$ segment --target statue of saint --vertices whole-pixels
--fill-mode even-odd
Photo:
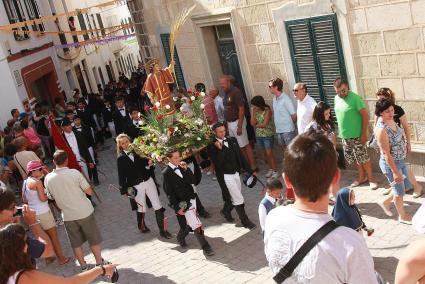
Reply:
[[[164,69],[160,69],[159,63],[159,59],[152,59],[146,63],[145,67],[150,73],[147,78],[143,87],[143,91],[147,93],[152,103],[159,102],[162,108],[169,104],[170,108],[168,114],[172,114],[175,112],[175,108],[174,103],[172,98],[172,94],[168,84],[174,83],[172,71],[174,67],[174,61],[172,61],[170,65]]]

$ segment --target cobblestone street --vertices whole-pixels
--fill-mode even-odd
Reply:
[[[129,203],[112,185],[118,185],[114,144],[109,140],[99,153],[100,186],[95,187],[103,202],[97,205],[95,214],[103,236],[103,258],[118,264],[120,278],[118,283],[273,283],[263,250],[263,244],[258,221],[257,209],[262,193],[259,184],[253,189],[243,188],[248,216],[258,225],[252,232],[240,226],[239,220],[234,223],[225,223],[219,212],[222,206],[222,200],[218,183],[205,174],[197,192],[204,205],[212,215],[211,219],[202,220],[207,238],[215,251],[215,255],[206,259],[192,233],[187,238],[189,250],[182,252],[175,238],[168,240],[160,239],[153,210],[147,211],[146,222],[151,231],[147,234],[141,234],[136,227],[136,215],[130,209]],[[389,283],[393,283],[395,269],[401,253],[410,242],[421,237],[408,225],[399,224],[395,217],[386,217],[377,203],[383,198],[382,191],[385,184],[382,174],[377,173],[381,183],[378,190],[372,191],[365,187],[356,187],[356,196],[359,209],[363,212],[365,224],[375,229],[374,235],[367,238],[367,244],[374,258],[376,268]],[[39,263],[42,270],[57,274],[68,276],[80,271],[78,265],[74,261],[62,267],[55,263],[47,266],[43,263]],[[168,229],[174,236],[178,231],[177,221],[172,211],[167,205],[166,197],[161,188],[161,198],[168,217]],[[406,198],[407,212],[413,214],[424,198],[414,200],[409,193]],[[341,186],[348,186],[356,176],[353,171],[344,171]],[[59,230],[67,255],[73,255],[62,225]],[[94,263],[94,259],[85,245],[87,263]],[[260,177],[264,180],[265,167],[260,165]],[[157,167],[157,178],[161,177],[159,167]],[[94,283],[103,283],[100,278]]]

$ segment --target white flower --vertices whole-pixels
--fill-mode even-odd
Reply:
[[[156,107],[160,107],[161,103],[160,105],[160,102],[156,102],[155,105]]]
[[[177,102],[178,100],[178,98],[177,97],[173,97],[173,101]]]
[[[170,105],[167,104],[165,107],[168,111],[171,107],[170,106]]]
[[[205,107],[204,103],[203,105],[202,103],[200,106],[200,109],[204,109]]]
[[[202,91],[200,94],[201,97],[205,97],[206,94],[204,94],[206,93]]]
[[[200,127],[203,123],[203,120],[200,118],[199,118],[195,120],[195,124],[199,125]]]
[[[184,108],[182,107],[184,106],[180,107],[180,112],[183,112]]]
[[[195,100],[195,96],[191,96],[190,98],[193,102]]]
[[[197,137],[197,141],[201,141],[201,138],[199,137]]]
[[[179,129],[178,128],[176,125],[174,128],[174,132],[175,132]]]

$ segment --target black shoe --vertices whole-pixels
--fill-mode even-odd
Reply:
[[[100,184],[98,180],[97,181],[93,181],[93,184],[94,186],[98,186]]]
[[[150,231],[150,229],[146,226],[142,226],[144,227],[139,227],[139,231],[142,233],[149,233]]]
[[[98,205],[92,200],[90,200],[91,203],[93,207],[96,207]]]
[[[222,210],[221,209],[220,213],[226,220],[228,222],[233,222],[234,220],[234,219],[231,215],[231,213],[227,213],[227,214]]]
[[[170,233],[167,231],[162,231],[164,232],[160,232],[160,236],[166,239],[171,239],[172,237],[171,233]]]
[[[182,248],[187,248],[188,246],[185,240],[186,239],[180,239],[182,240],[178,240],[179,244],[181,247]]]
[[[203,248],[203,252],[205,256],[213,256],[215,253],[210,246],[207,246]]]
[[[211,214],[205,210],[201,210],[203,211],[199,211],[198,214],[200,217],[207,219],[211,217]]]
[[[248,219],[249,220],[246,220],[243,224],[244,227],[249,229],[251,230],[256,228],[256,225]]]

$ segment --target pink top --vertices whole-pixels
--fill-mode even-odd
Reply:
[[[218,120],[217,113],[215,108],[214,99],[212,98],[208,95],[206,95],[203,100],[204,108],[204,113],[206,118],[209,125],[211,125],[215,124]]]
[[[25,137],[29,140],[30,144],[35,145],[39,145],[41,144],[41,140],[40,139],[37,135],[34,129],[30,127],[29,127],[25,129],[24,130],[23,132]]]

